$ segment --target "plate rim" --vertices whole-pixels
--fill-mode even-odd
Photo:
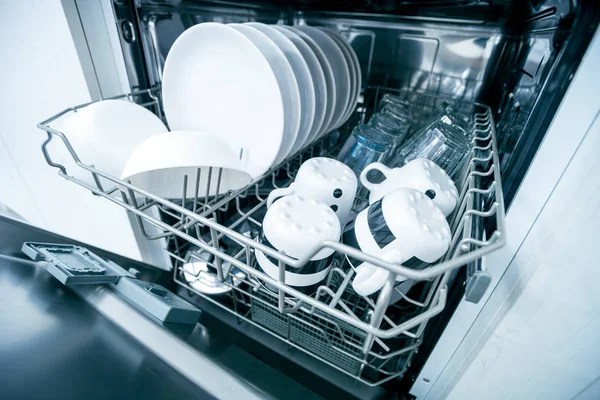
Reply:
[[[347,120],[353,108],[353,102],[357,88],[357,80],[358,73],[356,70],[350,51],[345,44],[345,40],[332,30],[325,27],[319,27],[319,29],[323,31],[331,37],[341,49],[350,71],[350,82],[351,92],[347,102],[345,110],[341,120],[334,129],[337,129],[343,125]]]
[[[304,47],[304,51],[311,55],[312,59],[310,63],[306,62],[313,80],[313,84],[315,93],[315,117],[309,135],[300,148],[304,148],[318,138],[324,123],[326,114],[326,107],[328,103],[328,96],[324,71],[319,59],[309,44],[295,31],[291,29],[285,29],[291,26],[288,25],[277,24],[273,24],[272,27],[285,35],[288,34],[293,36],[290,39],[296,47],[300,47],[291,39],[293,38],[298,40]],[[321,93],[323,98],[321,102],[325,105],[320,113],[319,107],[317,107],[317,92]],[[298,48],[304,59],[307,60],[302,49]],[[321,114],[319,118],[317,118],[317,111]],[[311,68],[311,65],[315,66],[315,69]],[[318,120],[318,125],[314,125]],[[320,76],[315,77],[315,74]]]
[[[279,86],[282,98],[284,121],[284,127],[282,143],[279,152],[271,166],[275,166],[283,161],[290,155],[299,132],[301,117],[301,103],[299,86],[293,70],[285,55],[275,42],[262,32],[256,28],[242,23],[230,23],[226,25],[231,27],[248,38],[261,52],[269,64],[275,76]],[[255,38],[261,41],[260,46],[271,47],[267,50],[274,52],[276,58],[270,60],[259,46],[241,30],[254,31]],[[285,88],[282,88],[280,78],[291,80]],[[274,64],[280,70],[281,76],[273,68]],[[292,137],[289,143],[285,143],[289,134]],[[285,99],[284,91],[287,91],[289,98]],[[286,100],[294,101],[294,104],[287,103]],[[289,94],[289,89],[293,92]],[[286,126],[290,129],[288,132]],[[286,103],[288,108],[286,111]],[[287,111],[291,112],[291,115]]]
[[[303,55],[297,47],[291,40],[278,30],[267,24],[252,21],[244,23],[244,25],[250,26],[262,32],[278,46],[288,61],[294,74],[300,95],[300,124],[299,129],[291,149],[287,156],[297,153],[310,134],[314,121],[315,107],[315,93],[312,75]],[[308,90],[313,94],[308,94],[308,98],[303,98],[303,93],[300,82],[299,75],[308,81]],[[287,51],[293,52],[297,59],[292,61],[288,56]],[[307,127],[303,128],[303,123],[306,123],[304,119],[309,120]],[[277,39],[271,36],[272,33]],[[287,46],[284,50],[283,45]],[[299,61],[300,65],[295,64]]]
[[[360,66],[360,62],[356,53],[349,42],[341,35],[341,31],[337,32],[332,30],[330,30],[339,36],[342,40],[342,41],[349,51],[353,62],[355,66],[355,70],[357,71],[357,88],[354,100],[352,103],[354,106],[350,108],[346,120],[351,116],[354,109],[358,103],[358,98],[359,100],[362,87],[362,70]]]
[[[335,110],[335,106],[338,100],[335,77],[332,69],[327,57],[316,41],[304,31],[297,29],[298,26],[280,25],[287,29],[288,29],[297,34],[307,43],[316,56],[323,71],[325,80],[325,86],[327,94],[326,116],[318,134],[313,141],[323,136],[328,131],[327,128],[333,119],[333,115]]]
[[[273,89],[278,95],[273,97],[273,103],[269,107],[276,108],[280,120],[273,123],[271,137],[273,144],[273,151],[269,153],[260,152],[258,157],[252,157],[253,149],[265,147],[259,146],[248,146],[248,143],[239,145],[250,154],[251,160],[246,166],[248,174],[254,178],[261,176],[270,169],[278,154],[283,142],[284,126],[283,99],[278,81],[268,61],[257,46],[242,33],[224,24],[212,22],[207,22],[194,25],[187,29],[176,39],[166,57],[162,75],[161,92],[166,120],[171,130],[208,130],[204,127],[188,126],[179,126],[179,124],[173,124],[173,114],[171,114],[171,121],[169,121],[168,103],[172,100],[164,93],[170,93],[172,87],[180,92],[181,80],[178,76],[179,67],[182,63],[179,59],[173,60],[174,51],[180,51],[178,47],[182,47],[182,54],[177,56],[190,59],[188,52],[192,46],[188,43],[194,43],[197,36],[207,35],[207,30],[213,37],[221,32],[226,32],[230,35],[234,35],[239,42],[245,44],[264,65],[264,71],[273,85]],[[224,139],[233,141],[241,135],[237,134]],[[195,46],[195,51],[201,51]],[[181,94],[173,97],[180,98]]]
[[[306,32],[310,32],[315,33],[317,38],[321,38],[327,41],[329,40],[339,52],[335,57],[328,55],[323,49],[323,53],[326,54],[328,61],[333,60],[339,56],[342,61],[341,65],[346,68],[341,69],[346,73],[341,74],[337,71],[333,74],[336,84],[336,97],[342,97],[337,95],[346,90],[347,89],[337,89],[340,88],[349,87],[351,78],[349,67],[343,52],[339,47],[335,40],[315,26],[301,25],[296,27]],[[330,123],[322,135],[335,129],[343,117],[346,110],[347,99],[345,99],[343,111]],[[321,47],[321,45],[315,38],[315,42]],[[348,97],[351,95],[348,92]],[[339,75],[345,75],[342,77]]]

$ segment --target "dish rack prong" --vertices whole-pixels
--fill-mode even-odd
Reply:
[[[472,149],[456,183],[459,190],[458,205],[449,218],[452,236],[450,249],[440,261],[420,271],[389,263],[338,242],[322,242],[301,260],[294,259],[263,244],[256,240],[270,190],[287,186],[292,182],[302,162],[316,156],[336,156],[344,133],[332,132],[279,164],[241,189],[207,197],[211,185],[220,186],[219,168],[212,169],[206,188],[199,187],[201,170],[182,179],[182,198],[175,201],[159,197],[84,163],[63,133],[49,126],[58,119],[91,103],[67,109],[37,125],[49,135],[42,145],[42,152],[48,164],[57,169],[62,177],[123,208],[132,214],[146,240],[166,240],[168,253],[172,260],[174,281],[188,292],[237,316],[239,323],[254,325],[288,344],[291,349],[304,352],[368,385],[378,385],[401,376],[420,345],[427,322],[444,310],[451,280],[460,267],[469,266],[468,271],[475,271],[484,256],[505,244],[504,206],[493,115],[487,106],[470,101],[373,86],[366,91],[364,103],[357,108],[358,119],[364,121],[384,92],[411,97],[411,104],[420,111],[413,119],[413,126],[418,125],[443,101],[449,101],[457,111],[470,116],[473,129]],[[335,261],[326,278],[311,296],[286,284],[285,269],[301,267],[323,248],[334,249]],[[391,274],[383,289],[370,297],[363,297],[352,291],[353,268],[345,263],[347,257],[389,270]],[[191,284],[201,276],[184,269],[191,249],[207,254],[206,264],[216,271],[216,279],[231,289],[217,297],[200,292]],[[163,118],[159,87],[115,97],[128,99],[144,106]],[[58,140],[66,149],[76,167],[92,175],[91,183],[78,178],[66,165],[71,163],[54,161],[47,147],[52,140]],[[254,254],[258,250],[276,260],[280,274],[274,278],[255,268]],[[414,286],[405,292],[401,291],[395,279],[396,275],[404,276]],[[194,196],[186,196],[189,185],[193,185]],[[233,274],[236,269],[243,273],[233,282]],[[158,231],[149,232],[148,225]]]

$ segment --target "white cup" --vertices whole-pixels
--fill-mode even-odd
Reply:
[[[453,211],[456,206],[458,198],[458,192],[454,183],[444,170],[431,161],[423,158],[410,161],[400,168],[395,168],[391,169],[380,163],[373,163],[367,166],[362,172],[360,176],[361,183],[370,191],[369,202],[371,204],[382,198],[386,195],[400,188],[411,188],[419,190],[433,200],[434,204],[441,210],[446,217]],[[367,175],[370,170],[378,170],[384,175],[386,179],[380,183],[373,183],[368,180]]]
[[[313,199],[326,204],[336,213],[342,227],[346,222],[356,195],[357,187],[357,179],[355,174],[348,166],[334,159],[323,157],[316,157],[308,160],[302,164],[295,178],[295,181],[289,187],[273,190],[269,195],[267,201],[267,207],[270,207],[274,200],[280,197],[294,194],[307,198]]]
[[[399,264],[409,268],[422,269],[442,257],[448,249],[452,237],[447,220],[431,199],[418,190],[409,188],[401,188],[380,199],[358,214],[353,228],[344,234],[344,243],[360,249],[365,253],[379,258],[390,263]],[[353,288],[359,295],[367,296],[381,289],[388,278],[390,271],[365,262],[356,266],[356,275],[352,283]],[[406,277],[396,276],[396,281],[405,281]]]
[[[259,238],[260,242],[279,251],[283,251],[287,256],[297,259],[303,258],[325,241],[339,241],[341,232],[340,223],[335,213],[327,205],[316,200],[294,195],[289,195],[278,200],[268,209],[262,224],[262,230]],[[286,265],[285,280],[286,284],[300,288],[304,292],[309,294],[313,293],[327,275],[334,260],[334,250],[330,248],[323,248],[311,257],[309,261],[302,267],[296,268]],[[279,274],[278,260],[269,256],[258,249],[255,253],[257,263],[263,271],[273,278],[278,280]]]

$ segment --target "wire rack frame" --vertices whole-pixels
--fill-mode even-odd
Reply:
[[[165,238],[195,246],[212,255],[219,280],[225,284],[233,266],[243,271],[247,278],[243,285],[231,285],[233,305],[229,305],[197,291],[187,282],[181,279],[181,266],[174,268],[174,280],[184,287],[270,333],[275,333],[254,322],[250,316],[253,302],[259,302],[296,322],[298,310],[308,310],[308,314],[333,326],[334,331],[342,331],[341,325],[360,333],[364,339],[356,343],[346,340],[343,331],[340,336],[349,345],[360,350],[361,357],[348,350],[348,346],[338,350],[359,362],[358,370],[351,372],[288,339],[278,336],[289,344],[370,385],[380,384],[401,374],[407,365],[385,371],[383,367],[387,361],[402,354],[416,351],[427,321],[442,311],[445,305],[448,278],[455,269],[476,261],[505,244],[504,211],[493,117],[487,106],[450,98],[460,110],[471,112],[474,134],[470,157],[461,174],[458,207],[449,219],[453,235],[450,249],[440,262],[423,270],[415,270],[388,263],[338,242],[323,242],[302,259],[296,260],[235,231],[236,224],[251,220],[259,225],[260,221],[251,215],[264,206],[268,190],[288,184],[303,161],[311,157],[336,153],[336,133],[326,136],[272,169],[242,189],[212,197],[200,195],[200,169],[194,177],[183,177],[183,199],[177,203],[156,196],[82,162],[64,134],[48,125],[68,112],[75,112],[91,103],[70,108],[39,124],[39,128],[47,132],[48,137],[42,146],[43,155],[49,165],[58,169],[61,176],[126,209],[135,216],[147,240]],[[367,322],[355,314],[356,309],[346,305],[345,294],[352,292],[349,285],[354,271],[333,268],[325,284],[318,289],[315,296],[307,295],[285,284],[285,266],[300,267],[326,246],[339,254],[376,265],[391,271],[390,277],[377,297],[361,299],[363,308],[369,308],[372,314]],[[391,295],[396,291],[395,274],[430,283],[422,299],[416,300],[403,295],[404,300],[418,308],[419,312],[407,319],[393,320],[388,314]],[[63,143],[78,168],[88,172],[93,177],[93,185],[75,177],[63,165],[52,160],[47,146],[55,137]],[[116,97],[135,101],[152,109],[162,118],[159,87]],[[275,279],[254,268],[251,263],[252,255],[257,249],[278,260],[279,278]],[[235,208],[240,217],[230,226],[219,224],[217,215]],[[414,341],[399,350],[392,350],[384,341],[404,335]],[[416,104],[432,109],[443,97],[418,94]],[[220,249],[220,241],[226,238],[238,244],[241,249],[235,254],[228,254]],[[211,181],[219,190],[221,171],[215,168],[209,172],[206,194],[210,193]],[[365,379],[362,375],[368,366],[388,376],[375,381]],[[259,201],[250,212],[241,209],[241,200],[253,196]],[[147,210],[157,207],[172,223],[150,216]],[[485,239],[479,233],[483,231],[472,227],[485,222],[491,229]],[[193,182],[195,178],[195,197],[186,199],[188,181]],[[181,248],[170,254],[177,263],[185,262]],[[341,280],[334,291],[330,284],[335,273]],[[146,223],[162,231],[157,234],[148,233]],[[210,233],[210,241],[201,240],[202,231]],[[373,88],[376,98],[385,88]],[[265,290],[266,285],[277,292],[273,294]],[[269,300],[260,297],[266,292]],[[312,327],[323,330],[317,323]],[[362,106],[363,114],[369,108]]]

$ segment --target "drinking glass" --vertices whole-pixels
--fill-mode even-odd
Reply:
[[[347,165],[358,177],[366,166],[374,162],[379,162],[384,163],[389,160],[389,155],[393,145],[390,136],[369,125],[361,124],[356,126],[344,144],[338,155],[337,159]],[[359,182],[358,184],[357,196],[352,208],[354,212],[360,211],[368,205],[368,190]],[[376,183],[382,182],[385,178],[379,171],[370,171],[373,173],[369,177],[369,181]]]
[[[406,98],[388,93],[383,95],[379,105],[381,112],[385,109],[390,113],[401,117],[410,118],[412,115],[412,105],[410,101]]]
[[[472,137],[473,131],[469,117],[459,112],[447,101],[443,101],[435,110],[433,114],[430,118],[430,120],[438,120],[444,124],[452,126],[463,135],[469,139]]]
[[[439,120],[435,120],[419,130],[399,148],[395,157],[387,165],[394,167],[401,166],[408,162],[418,158],[426,158],[432,161],[445,170],[451,178],[457,177],[465,161],[470,150],[468,138],[458,129]]]
[[[368,125],[372,126],[382,132],[389,136],[392,143],[392,148],[389,153],[393,155],[397,147],[403,142],[406,137],[410,123],[410,120],[404,118],[402,119],[396,118],[387,113],[375,113],[369,121]]]
[[[374,162],[385,162],[393,145],[391,137],[385,133],[380,131],[369,125],[361,124],[356,126],[344,144],[338,155],[337,159],[345,164],[353,170],[358,177],[363,169],[368,165]]]

